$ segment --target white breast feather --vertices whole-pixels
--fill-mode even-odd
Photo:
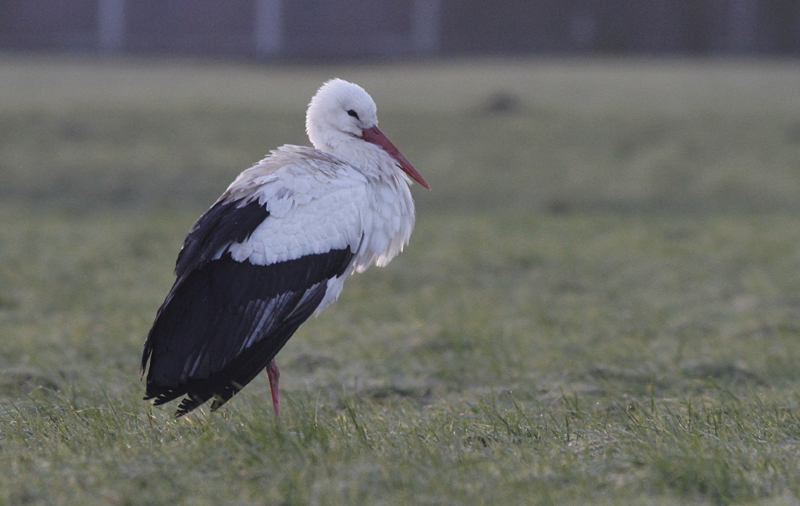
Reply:
[[[406,180],[394,175],[379,178],[368,177],[361,171],[331,155],[307,147],[285,146],[273,152],[271,156],[241,174],[228,189],[231,198],[242,198],[247,202],[257,199],[260,204],[265,205],[270,214],[245,242],[232,244],[220,250],[217,257],[229,250],[236,261],[249,260],[252,264],[265,265],[350,247],[357,254],[346,274],[354,269],[361,273],[371,265],[385,266],[400,252],[409,239],[414,222],[414,206]],[[325,296],[315,315],[336,299],[341,291],[345,276],[329,280]]]

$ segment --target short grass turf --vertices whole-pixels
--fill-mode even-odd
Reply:
[[[277,66],[179,61],[4,58],[0,58],[0,336],[0,504],[797,504],[800,493],[800,323],[800,97],[795,92],[800,72],[796,62],[596,61],[464,61],[366,66]],[[282,420],[274,421],[266,378],[259,378],[219,411],[172,420],[173,406],[152,409],[144,400],[138,365],[143,339],[172,281],[171,269],[187,229],[238,172],[281,143],[304,143],[303,116],[309,97],[324,79],[337,76],[362,83],[378,101],[382,128],[433,186],[431,193],[415,187],[419,218],[410,246],[391,265],[350,278],[339,302],[303,327],[280,354],[284,400]]]

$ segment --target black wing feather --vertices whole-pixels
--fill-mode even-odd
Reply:
[[[157,406],[187,394],[175,416],[186,414],[214,396],[215,402],[211,409],[216,409],[257,376],[275,356],[302,323],[311,316],[324,297],[329,279],[345,274],[354,256],[349,247],[264,266],[235,260],[227,252],[217,259],[213,259],[226,245],[247,240],[255,229],[268,215],[266,209],[254,202],[239,207],[240,202],[225,202],[221,200],[202,216],[189,232],[176,265],[177,279],[156,317],[147,339],[142,358],[142,371],[148,366],[146,399],[154,399]]]
[[[210,261],[219,251],[223,247],[232,243],[241,243],[247,240],[254,231],[269,215],[266,207],[255,200],[245,204],[240,200],[226,200],[224,195],[215,204],[200,217],[190,230],[185,240],[177,259],[175,272],[179,279],[188,272]]]
[[[178,410],[185,412],[216,396],[220,405],[253,379],[276,355],[300,325],[313,314],[325,295],[328,280],[344,274],[354,254],[347,248],[264,266],[234,260],[229,253],[188,274],[182,283],[175,283],[150,332],[143,362],[150,360],[147,382],[147,398],[155,398],[155,404],[163,404],[185,394],[189,396]]]

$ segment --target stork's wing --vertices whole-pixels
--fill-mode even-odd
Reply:
[[[222,404],[256,376],[274,357],[299,326],[311,315],[335,299],[341,289],[343,278],[351,269],[362,236],[359,206],[364,206],[363,182],[358,180],[329,182],[334,170],[321,174],[318,160],[287,160],[292,153],[287,150],[282,159],[275,154],[239,177],[212,208],[207,211],[190,230],[176,264],[177,280],[159,310],[146,342],[142,358],[142,372],[148,367],[146,398],[162,404],[187,394],[176,415],[185,414],[212,397],[218,398],[212,409]],[[303,178],[303,169],[315,176]]]
[[[185,394],[189,395],[181,404],[176,415],[185,414],[212,397],[219,399],[214,407],[221,405],[252,380],[280,350],[295,331],[314,311],[323,299],[330,279],[344,275],[354,255],[348,248],[263,266],[232,260],[230,253],[209,262],[190,273],[173,287],[149,334],[142,364],[151,359],[147,380],[147,398],[156,398],[155,404],[163,404]]]

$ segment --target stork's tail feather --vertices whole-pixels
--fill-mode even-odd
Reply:
[[[157,406],[165,404],[185,394],[174,415],[177,418],[184,416],[209,400],[213,398],[213,402],[210,411],[214,411],[223,405],[245,386],[232,380],[228,385],[217,389],[220,391],[214,392],[205,389],[201,389],[190,391],[185,385],[181,388],[160,387],[154,384],[148,385],[148,390],[144,400],[153,400],[153,405]]]
[[[188,393],[186,397],[180,403],[174,415],[175,418],[179,418],[189,413],[212,398],[213,400],[210,410],[215,411],[223,405],[244,387],[236,382],[232,382],[219,393],[215,394],[207,393]]]
[[[211,396],[207,396],[192,394],[190,394],[182,400],[174,414],[174,418],[179,418],[187,414],[195,409],[207,401]]]

